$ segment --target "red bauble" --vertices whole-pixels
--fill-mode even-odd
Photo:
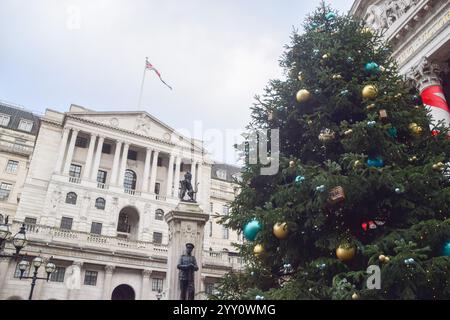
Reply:
[[[436,130],[432,130],[431,133],[433,137],[437,136],[440,132],[441,131],[434,129]]]

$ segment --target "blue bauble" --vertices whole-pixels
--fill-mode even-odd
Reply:
[[[367,165],[370,167],[374,167],[379,168],[384,167],[384,161],[379,157],[377,158],[369,158],[367,161]]]
[[[254,241],[258,233],[258,232],[262,230],[260,222],[256,220],[253,220],[251,221],[245,225],[243,230],[245,238],[250,241]]]
[[[446,256],[450,256],[450,239],[444,246],[443,251],[443,255]]]
[[[326,14],[325,18],[329,21],[334,20],[336,18],[336,14],[334,12],[330,12]]]
[[[366,64],[364,68],[367,72],[378,72],[380,69],[378,64],[374,62],[370,62]]]
[[[376,125],[376,121],[369,121],[368,123],[367,121],[367,126],[370,127],[374,127]]]
[[[295,180],[295,181],[297,184],[301,184],[305,179],[305,178],[304,176],[300,176],[300,175],[296,177]]]
[[[392,138],[397,138],[398,133],[396,128],[394,127],[392,127],[388,129],[388,132],[389,136],[394,137]]]
[[[317,187],[316,186],[316,191],[320,192],[324,192],[325,190],[325,185],[321,185]]]
[[[347,62],[349,63],[353,63],[354,61],[355,60],[351,57],[347,57]]]

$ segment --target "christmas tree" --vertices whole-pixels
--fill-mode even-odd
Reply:
[[[305,19],[303,34],[295,30],[279,64],[285,70],[285,79],[270,81],[262,96],[256,97],[248,130],[269,129],[268,157],[272,159],[278,154],[273,148],[273,129],[279,129],[279,170],[274,176],[260,174],[265,162],[254,164],[247,162],[243,170],[239,193],[231,206],[231,214],[221,219],[224,225],[243,233],[246,241],[238,247],[245,261],[245,271],[228,273],[218,284],[217,299],[450,299],[450,183],[447,169],[450,153],[448,130],[441,123],[433,124],[430,114],[421,104],[419,96],[398,73],[396,63],[391,57],[391,50],[379,33],[366,27],[363,22],[341,15],[323,4]],[[251,142],[246,148],[246,155],[254,151]]]

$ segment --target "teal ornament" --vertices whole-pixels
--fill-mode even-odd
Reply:
[[[444,246],[443,251],[443,255],[446,256],[450,256],[450,239]]]
[[[414,263],[416,261],[412,258],[408,258],[410,259],[405,259],[404,262],[405,264],[410,265]]]
[[[318,55],[320,51],[318,49],[314,49],[313,52],[314,55]]]
[[[370,167],[374,167],[379,168],[384,167],[384,161],[379,157],[375,158],[369,158],[367,161],[367,165]]]
[[[325,185],[321,185],[317,187],[316,186],[316,191],[320,192],[324,192],[325,190]]]
[[[347,57],[347,62],[349,63],[353,63],[354,61],[353,57]]]
[[[388,129],[388,132],[389,136],[394,137],[392,138],[397,138],[398,134],[397,129],[394,127],[392,127]]]
[[[344,89],[346,90],[342,90],[340,93],[340,95],[344,96],[348,95],[349,91],[350,90]]]
[[[260,222],[256,220],[253,220],[251,221],[245,225],[243,230],[245,238],[250,241],[254,241],[257,235],[261,230],[262,229],[261,226]]]
[[[305,181],[305,177],[303,176],[297,176],[295,179],[295,183],[300,184],[304,181]]]
[[[369,121],[368,123],[367,121],[367,126],[372,128],[373,127],[376,125],[376,121]]]
[[[311,29],[313,30],[317,28],[318,27],[317,23],[313,22],[311,24]]]
[[[258,295],[254,298],[257,300],[264,300],[265,299],[264,296],[260,296]]]
[[[329,21],[334,20],[336,18],[336,14],[334,12],[330,12],[326,14],[325,18]]]
[[[380,69],[379,65],[377,63],[373,62],[368,62],[365,66],[365,68],[364,66],[365,71],[370,72],[378,72]]]

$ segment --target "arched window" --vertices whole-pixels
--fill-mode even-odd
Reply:
[[[68,204],[76,205],[77,199],[77,194],[73,192],[68,192],[70,193],[67,193],[66,197],[66,201],[64,201]]]
[[[163,220],[164,218],[164,211],[161,209],[157,209],[155,212],[155,220]]]
[[[126,189],[135,190],[136,188],[136,174],[134,171],[130,170],[126,170],[125,172],[124,181],[124,188]]]
[[[106,202],[104,198],[99,197],[99,198],[96,199],[95,206],[97,209],[104,210],[105,208],[105,206]]]

